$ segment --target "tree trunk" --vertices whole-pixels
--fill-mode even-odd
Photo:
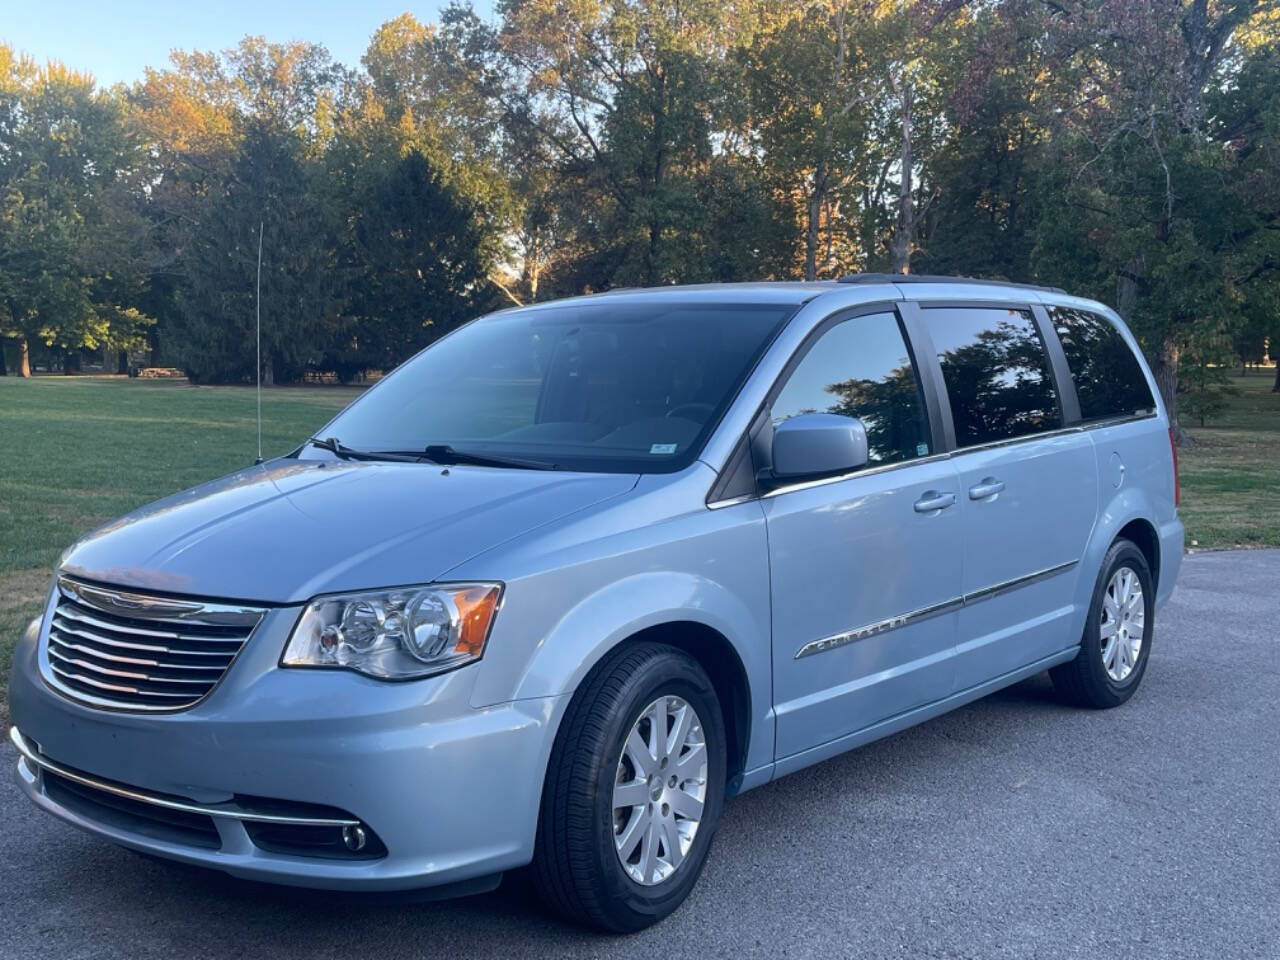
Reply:
[[[122,374],[129,374],[129,361],[128,352],[124,350],[118,351],[117,373]]]
[[[29,345],[26,337],[19,339],[19,352],[18,375],[24,378],[31,378],[31,374]]]
[[[0,338],[0,376],[7,376],[8,374],[7,364],[5,354],[6,341]]]
[[[911,245],[915,216],[913,202],[912,90],[909,79],[902,77],[900,94],[902,117],[901,176],[900,181],[898,221],[892,249],[892,273],[909,274]]]
[[[1275,393],[1280,393],[1280,358],[1276,358],[1276,376],[1272,392]]]
[[[1177,410],[1177,390],[1180,347],[1173,339],[1166,337],[1163,342],[1152,371],[1167,412],[1175,443],[1179,445],[1189,445],[1192,441],[1180,425]]]

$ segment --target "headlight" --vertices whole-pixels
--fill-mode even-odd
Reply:
[[[481,659],[501,594],[500,583],[464,583],[401,588],[385,591],[334,595],[317,598],[307,606],[294,629],[281,660],[282,666],[345,668],[380,679],[412,679],[442,672]]]

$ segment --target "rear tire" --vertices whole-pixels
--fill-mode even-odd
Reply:
[[[1154,631],[1154,589],[1148,563],[1142,551],[1130,540],[1121,539],[1113,543],[1104,558],[1094,592],[1079,651],[1075,659],[1050,670],[1055,687],[1066,700],[1080,706],[1096,709],[1112,708],[1126,702],[1139,686],[1148,662]]]
[[[675,910],[688,896],[703,868],[722,807],[726,772],[726,740],[720,708],[712,683],[697,662],[681,651],[655,642],[620,647],[592,670],[573,697],[557,734],[544,787],[533,864],[534,882],[543,900],[566,919],[609,932],[633,932],[654,924]]]

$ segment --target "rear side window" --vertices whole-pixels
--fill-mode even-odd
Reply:
[[[838,323],[822,335],[795,367],[771,408],[773,424],[804,413],[828,413],[860,418],[867,430],[870,464],[888,464],[925,456],[931,452],[927,419],[915,370],[895,313],[889,312],[855,317]]]
[[[1064,307],[1050,307],[1049,314],[1062,345],[1078,396],[1082,419],[1086,421],[1132,415],[1153,410],[1155,404],[1144,373],[1136,357],[1115,326],[1104,317],[1087,311]]]
[[[958,448],[1022,437],[1061,427],[1060,411],[1046,353],[1031,315],[1019,309],[967,308],[925,308],[920,312],[936,348],[950,402]]]

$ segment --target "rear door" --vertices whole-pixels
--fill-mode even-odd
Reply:
[[[771,489],[763,498],[770,555],[777,757],[784,758],[850,734],[889,717],[947,696],[953,685],[952,661],[961,578],[961,523],[956,472],[937,444],[914,361],[894,307],[887,306],[830,321],[801,350],[769,400],[765,439],[772,436],[772,425],[800,413],[821,412],[860,417],[867,429],[871,463],[854,473]]]
[[[1063,424],[1079,420],[1074,410],[1065,410],[1048,349],[1058,347],[1032,307],[991,304],[923,304],[912,305],[936,358],[945,394],[944,417],[953,439],[952,461],[957,471],[964,544],[962,587],[964,602],[959,616],[955,687],[961,691],[1031,664],[1073,645],[1079,639],[1070,636],[1080,561],[1095,521],[1098,501],[1096,458],[1089,436]],[[1074,390],[1068,390],[1067,405],[1075,403]]]

